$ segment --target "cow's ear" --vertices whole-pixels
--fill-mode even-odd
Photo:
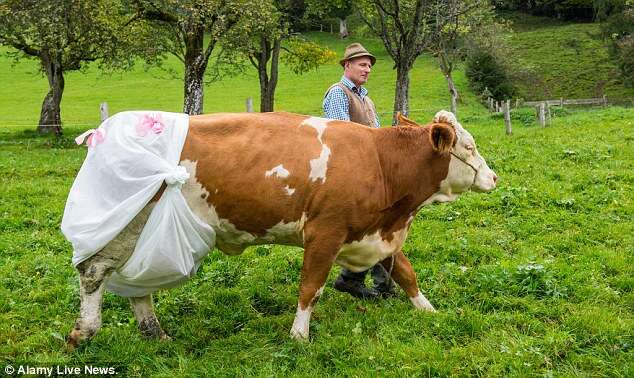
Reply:
[[[435,151],[443,152],[449,152],[453,146],[455,142],[455,132],[452,126],[442,123],[435,123],[431,125],[430,136],[432,145]]]
[[[404,116],[401,112],[397,112],[397,119],[398,121],[397,126],[413,126],[418,127],[421,126],[412,120]]]

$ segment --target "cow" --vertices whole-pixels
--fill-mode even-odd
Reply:
[[[260,244],[278,244],[304,247],[297,311],[290,333],[294,339],[305,340],[309,335],[309,321],[316,302],[322,294],[328,274],[334,263],[355,272],[363,271],[380,262],[418,310],[436,311],[419,289],[415,273],[402,248],[412,221],[420,208],[430,203],[452,201],[465,191],[488,192],[495,188],[497,177],[479,153],[472,136],[458,122],[452,112],[440,111],[431,123],[423,127],[402,116],[399,127],[372,129],[355,123],[281,112],[201,115],[189,116],[189,127],[180,159],[190,176],[181,189],[190,210],[216,231],[216,247],[227,255],[238,255],[248,246]],[[106,280],[113,271],[122,266],[129,257],[154,204],[160,197],[162,188],[153,199],[114,240],[96,254],[79,264],[81,306],[80,315],[68,337],[67,346],[72,349],[83,340],[94,336],[101,326],[101,303]],[[129,299],[141,333],[146,336],[168,339],[155,314],[151,295]]]

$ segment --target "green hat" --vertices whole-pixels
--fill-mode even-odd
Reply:
[[[371,64],[374,65],[377,59],[371,54],[359,43],[352,43],[346,47],[344,54],[343,59],[340,60],[340,64],[345,67],[345,62],[352,59],[364,56],[368,56],[371,60]]]

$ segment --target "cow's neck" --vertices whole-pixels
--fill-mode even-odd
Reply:
[[[377,135],[377,142],[384,179],[385,194],[388,207],[398,203],[400,207],[404,205],[412,210],[417,208],[437,191],[442,180],[447,177],[450,158],[450,154],[441,154],[434,151],[428,134],[429,127],[402,127],[384,128]]]

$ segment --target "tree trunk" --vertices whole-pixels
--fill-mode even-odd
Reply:
[[[343,39],[347,38],[349,35],[347,26],[347,22],[345,18],[340,18],[339,20],[340,26],[340,30],[339,35],[340,33],[340,38]]]
[[[64,84],[63,69],[60,60],[56,57],[52,56],[47,52],[43,52],[41,56],[41,63],[46,74],[49,84],[49,91],[42,104],[40,118],[37,129],[37,132],[41,134],[47,134],[52,132],[58,135],[62,134],[60,107],[61,100],[64,88]]]
[[[204,29],[198,26],[184,26],[185,44],[185,55],[184,100],[183,112],[192,115],[200,114],[203,112],[204,86],[204,76],[207,64],[203,49]]]
[[[448,73],[444,75],[447,81],[449,91],[451,98],[451,112],[454,113],[457,117],[457,107],[458,93],[456,88],[455,87],[451,74],[451,72]]]
[[[395,91],[394,112],[393,116],[392,125],[396,125],[398,122],[396,115],[398,111],[405,116],[407,116],[409,111],[408,103],[409,95],[409,73],[411,66],[404,64],[397,64],[397,78]]]
[[[439,56],[439,65],[442,72],[447,82],[448,88],[449,93],[451,98],[451,112],[457,116],[457,102],[459,95],[457,90],[453,81],[452,74],[453,66],[448,60],[446,56],[441,53]]]
[[[279,55],[281,47],[281,40],[279,39],[275,40],[272,47],[266,37],[262,37],[261,42],[261,50],[258,59],[258,70],[260,85],[260,112],[270,112],[274,111],[274,100],[276,87],[278,79],[279,63]],[[270,75],[267,69],[269,58],[271,62],[270,67]]]

